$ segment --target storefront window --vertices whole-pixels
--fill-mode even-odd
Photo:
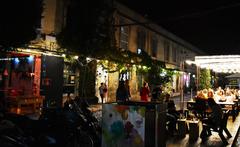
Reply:
[[[75,69],[70,65],[65,63],[64,66],[64,93],[70,94],[70,93],[74,94],[75,93],[76,77]]]

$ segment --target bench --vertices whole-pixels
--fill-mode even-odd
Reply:
[[[204,135],[204,131],[207,132],[207,130],[214,131],[214,132],[218,132],[218,134],[220,137],[223,143],[223,144],[227,145],[228,144],[227,140],[223,134],[223,130],[226,133],[228,138],[231,138],[232,136],[228,130],[227,127],[227,123],[230,111],[228,110],[222,112],[225,112],[223,113],[223,117],[221,122],[220,125],[217,126],[209,125],[205,123],[203,123],[203,130],[200,137],[201,137],[203,141],[205,140],[207,136],[206,135],[205,133]]]

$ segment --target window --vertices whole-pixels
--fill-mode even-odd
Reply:
[[[151,49],[152,52],[152,55],[153,57],[157,57],[157,51],[158,47],[157,49],[158,42],[156,36],[154,36],[152,37],[151,46],[152,51]]]
[[[120,29],[120,48],[127,50],[128,50],[129,35],[129,26],[121,26]],[[122,19],[120,19],[120,25],[123,24],[127,23]]]
[[[168,41],[164,41],[164,59],[167,61],[169,61],[169,53],[170,45]]]
[[[137,51],[141,50],[142,52],[145,48],[146,34],[146,32],[141,30],[142,31],[138,31],[137,36],[137,47],[138,47]]]
[[[176,57],[177,51],[176,46],[173,46],[172,51],[172,61],[175,62],[177,61],[177,55]]]

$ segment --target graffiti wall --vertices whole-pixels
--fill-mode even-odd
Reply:
[[[113,103],[109,104],[104,104],[103,107],[103,120],[102,125],[103,129],[102,140],[102,146],[105,147],[142,147],[144,146],[145,126],[145,114],[146,108],[142,106],[134,106],[120,105]]]

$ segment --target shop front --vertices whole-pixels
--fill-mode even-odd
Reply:
[[[38,112],[43,105],[47,105],[49,100],[55,100],[56,104],[61,102],[62,94],[62,79],[63,75],[58,71],[63,71],[62,67],[63,65],[63,59],[59,57],[53,56],[44,55],[39,53],[21,52],[8,52],[0,55],[0,86],[1,104],[1,108],[3,108],[10,112],[21,114],[32,113]],[[61,93],[61,95],[57,93]]]

